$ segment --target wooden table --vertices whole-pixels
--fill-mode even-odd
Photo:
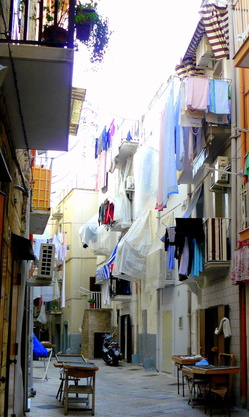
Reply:
[[[83,408],[92,411],[92,415],[94,415],[95,409],[95,375],[99,368],[95,365],[90,363],[71,363],[63,363],[63,368],[65,372],[65,384],[64,407],[64,414],[67,414],[70,403],[78,403],[82,402],[88,405],[88,408]],[[86,384],[69,384],[69,378],[73,378],[71,377],[79,379],[86,379]],[[92,402],[91,407],[89,407],[89,395],[92,395]],[[70,398],[69,394],[76,394],[76,398]],[[80,393],[88,396],[86,397],[80,397]]]
[[[208,365],[194,366],[190,366],[182,365],[182,374],[188,378],[189,384],[189,403],[193,408],[193,399],[194,387],[197,380],[204,379],[212,386],[213,382],[217,376],[226,375],[227,377],[227,386],[228,390],[227,394],[228,408],[230,407],[231,387],[232,388],[231,380],[233,375],[239,373],[239,367],[233,366],[220,366]]]
[[[55,355],[57,362],[53,364],[55,367],[60,368],[60,381],[61,381],[56,395],[56,399],[59,398],[60,402],[62,399],[64,403],[64,398],[63,391],[64,393],[65,373],[63,367],[63,363],[79,364],[86,363],[86,361],[82,354],[57,354]],[[75,378],[71,378],[74,382],[76,384],[78,383],[79,379]]]
[[[203,359],[206,359],[199,355],[174,355],[173,354],[172,359],[175,363],[175,365],[177,368],[177,377],[178,393],[179,395],[180,389],[179,374],[182,369],[183,366],[186,365],[193,365]],[[184,376],[182,373],[182,385],[183,397],[184,395]]]

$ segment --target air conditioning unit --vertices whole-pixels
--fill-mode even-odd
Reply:
[[[28,278],[26,282],[28,286],[48,286],[52,284],[53,273],[55,256],[55,244],[41,244],[40,249],[40,255],[38,263],[38,267],[35,267],[32,276]]]
[[[210,43],[209,43],[206,35],[204,34],[196,50],[196,66],[200,68],[204,68],[211,69],[213,68],[213,64],[214,56]]]
[[[53,275],[54,264],[55,254],[55,245],[53,244],[41,244],[40,251],[40,255],[38,265],[38,269],[37,278],[51,279],[52,281]]]
[[[229,162],[227,156],[218,156],[217,161],[216,159],[215,165],[214,180],[215,184],[219,185],[223,185],[228,183],[229,181],[229,174],[226,172],[225,172]]]

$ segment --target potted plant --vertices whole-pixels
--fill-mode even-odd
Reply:
[[[90,59],[91,63],[102,62],[107,49],[111,32],[109,28],[109,24],[108,19],[100,15],[97,10],[97,2],[89,1],[91,2],[83,3],[77,0],[75,5],[74,16],[74,25],[77,39],[85,44],[91,55]],[[54,0],[51,6],[44,7],[45,17],[46,24],[45,22],[43,33],[43,40],[49,43],[60,43],[65,44],[67,41],[67,30],[65,29],[69,14],[68,4],[65,3],[66,0]],[[57,19],[55,19],[55,10],[57,10]]]
[[[94,308],[94,306],[96,302],[96,300],[91,298],[87,300],[89,302],[90,306],[90,308]]]
[[[111,32],[109,28],[109,24],[108,19],[100,15],[97,10],[97,2],[81,3],[80,1],[76,4],[75,13],[75,18],[76,38],[80,41],[84,43],[87,47],[91,54],[91,58],[90,59],[92,63],[98,62],[102,62],[108,45]]]
[[[51,6],[44,6],[43,10],[45,14],[45,23],[42,36],[44,41],[49,43],[53,43],[65,44],[67,41],[68,33],[64,26],[68,18],[68,7],[65,0],[58,0],[53,2]],[[57,19],[55,19],[55,10],[57,6]]]

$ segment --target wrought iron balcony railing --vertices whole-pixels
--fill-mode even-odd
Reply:
[[[9,11],[3,7],[3,13],[8,17],[3,19],[3,25],[0,31],[0,43],[6,42],[23,44],[46,45],[51,46],[51,42],[56,47],[63,47],[74,48],[74,20],[75,0],[64,0],[62,9],[60,0],[55,0],[53,6],[49,8],[49,22],[47,16],[48,8],[46,0],[41,0],[32,2],[29,0],[24,1],[26,2],[12,2]],[[52,29],[52,41],[44,39],[44,29],[49,25]],[[61,40],[60,35],[61,31],[65,33],[65,38]],[[60,29],[59,32],[55,29]]]

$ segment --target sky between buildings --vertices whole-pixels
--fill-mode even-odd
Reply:
[[[202,0],[158,0],[154,2],[146,0],[99,0],[99,11],[109,18],[110,26],[113,32],[111,37],[109,49],[105,57],[104,63],[94,71],[90,64],[87,50],[84,45],[80,45],[79,51],[75,53],[74,75],[73,86],[86,89],[86,100],[84,104],[83,116],[84,122],[80,127],[78,137],[70,137],[68,153],[49,152],[54,159],[53,166],[52,207],[56,202],[57,198],[61,191],[74,186],[85,188],[95,188],[96,162],[94,158],[94,144],[95,138],[112,119],[119,120],[123,118],[130,120],[141,119],[147,108],[161,84],[166,82],[170,75],[174,74],[174,69],[187,49],[199,20],[199,8]]]
[[[90,101],[100,112],[129,119],[139,119],[146,109],[161,84],[167,80],[185,52],[194,32],[199,19],[199,11],[201,0],[158,0],[154,2],[147,0],[99,0],[99,10],[109,18],[110,26],[113,32],[110,41],[110,46],[103,63],[98,70],[93,72],[89,63],[86,47],[81,44],[79,52],[75,52],[74,86],[88,89],[86,99]]]

